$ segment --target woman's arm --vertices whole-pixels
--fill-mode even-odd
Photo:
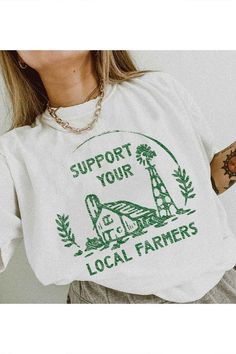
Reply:
[[[236,141],[229,146],[215,154],[210,164],[211,170],[211,180],[214,191],[218,194],[220,194],[224,192],[236,182]]]

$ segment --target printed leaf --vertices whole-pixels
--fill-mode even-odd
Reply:
[[[65,214],[61,215],[57,214],[57,219],[55,219],[55,221],[58,226],[57,225],[58,234],[61,238],[61,241],[65,243],[64,246],[65,247],[70,248],[68,247],[76,246],[78,250],[76,254],[74,255],[78,256],[82,254],[83,252],[84,251],[80,250],[80,246],[76,243],[75,238],[75,236],[70,227],[69,222],[69,215],[66,216]]]
[[[76,256],[80,256],[83,252],[80,250],[78,251],[73,255]]]
[[[186,187],[183,185],[179,185],[180,188],[184,191],[186,191]]]
[[[176,181],[180,183],[182,183],[182,180],[178,178],[176,178]]]
[[[67,235],[63,233],[59,233],[59,235],[63,238],[67,237]]]
[[[64,229],[60,227],[57,227],[57,230],[61,232],[64,232]]]
[[[178,166],[178,170],[174,170],[174,173],[172,174],[175,178],[179,185],[180,190],[182,195],[184,198],[185,206],[186,204],[188,199],[193,198],[194,198],[196,194],[192,193],[194,190],[194,188],[192,186],[192,181],[190,181],[190,177],[187,174],[186,170],[180,168],[182,167]]]
[[[62,221],[60,221],[56,219],[57,220],[55,220],[58,225],[61,226],[62,225],[61,222]]]
[[[181,194],[186,198],[187,195],[186,194],[184,191],[181,191]]]

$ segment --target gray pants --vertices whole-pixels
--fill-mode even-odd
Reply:
[[[67,304],[118,304],[116,303],[125,304],[163,304],[168,304],[173,303],[154,295],[145,295],[131,294],[111,289],[100,285],[90,281],[73,281],[70,285],[67,300]],[[233,268],[225,273],[220,282],[203,297],[199,300],[190,303],[207,304],[213,304],[211,303],[220,304],[227,303],[236,304],[236,268]]]

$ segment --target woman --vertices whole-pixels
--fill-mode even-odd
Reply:
[[[3,73],[14,111],[12,128],[0,137],[0,178],[1,272],[5,269],[19,240],[23,237],[29,262],[39,281],[44,284],[70,284],[67,303],[222,303],[227,302],[236,303],[236,276],[234,268],[236,257],[236,241],[228,225],[225,212],[217,196],[234,184],[236,177],[236,141],[222,151],[217,152],[211,133],[192,98],[179,83],[168,74],[157,72],[139,72],[126,51],[2,51],[0,59]]]

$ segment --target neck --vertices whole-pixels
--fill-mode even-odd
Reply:
[[[90,93],[98,84],[92,58],[90,52],[79,59],[66,60],[66,62],[54,63],[53,67],[43,67],[39,72],[41,78],[48,95],[49,101],[51,107],[66,107],[76,105],[82,103]]]

